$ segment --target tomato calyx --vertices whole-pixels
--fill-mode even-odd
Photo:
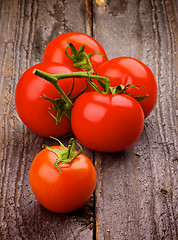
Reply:
[[[61,150],[56,150],[47,146],[48,145],[43,145],[43,147],[56,154],[57,158],[54,164],[54,165],[59,171],[61,175],[62,173],[62,172],[59,166],[65,163],[71,163],[74,159],[75,158],[81,154],[83,150],[79,143],[76,144],[79,146],[79,150],[76,154],[75,147],[75,140],[76,139],[72,138],[69,140],[69,144],[67,148],[63,145],[63,143],[56,138],[52,137],[51,138],[59,142],[60,146],[61,146]]]
[[[65,53],[69,59],[73,62],[74,67],[78,68],[82,68],[88,71],[90,71],[90,73],[93,73],[93,69],[90,61],[90,57],[96,54],[104,56],[105,58],[107,57],[102,54],[97,52],[95,52],[88,54],[85,51],[85,45],[81,45],[78,51],[71,42],[68,42],[68,45],[65,51]],[[72,55],[70,55],[67,53],[69,48],[71,49],[72,53]]]
[[[55,119],[56,123],[56,125],[59,125],[64,114],[70,121],[71,118],[70,107],[68,107],[64,100],[61,98],[54,99],[54,100],[50,98],[45,95],[42,95],[44,96],[40,98],[42,98],[51,102],[52,102],[53,106],[52,104],[54,110],[56,111],[56,116],[55,116],[51,113],[50,108],[47,109],[48,113]]]
[[[125,86],[124,86],[121,84],[115,87],[110,87],[110,92],[111,90],[112,95],[115,94],[124,94],[128,95],[132,97],[138,101],[140,101],[146,98],[147,96],[148,98],[148,94],[147,94],[143,96],[139,96],[135,97],[131,94],[130,95],[127,91],[127,89],[132,88],[132,87],[138,89],[136,90],[140,90],[139,86],[140,87],[144,87],[143,88],[145,87],[141,85],[137,85],[129,84]]]
[[[146,88],[142,85],[137,85],[129,84],[124,87],[125,91],[124,89],[125,92],[124,93],[132,97],[139,102],[140,101],[141,101],[150,95],[148,94],[147,94],[143,96],[138,96],[136,97],[131,94],[130,95],[127,91],[126,93],[126,90],[132,87],[137,88],[135,89],[140,90],[140,88]]]
[[[75,79],[73,77],[73,82],[72,87],[69,93],[66,95],[60,87],[57,82],[59,80],[55,76],[39,70],[34,69],[33,72],[36,75],[50,82],[54,86],[61,96],[63,98],[52,99],[49,97],[45,95],[41,96],[41,98],[49,101],[52,102],[53,109],[56,111],[56,116],[55,116],[50,112],[50,108],[47,109],[48,113],[55,119],[56,123],[56,125],[59,125],[63,116],[65,115],[70,121],[71,117],[71,110],[73,106],[74,101],[82,94],[85,92],[88,86],[88,83],[86,86],[79,94],[73,97],[71,97],[71,96],[74,86]]]
[[[105,94],[112,94],[113,97],[115,93],[116,94],[126,94],[134,98],[138,101],[140,101],[148,97],[148,94],[141,96],[135,97],[127,92],[127,89],[134,87],[135,88],[138,90],[140,90],[139,86],[140,87],[144,87],[143,88],[145,87],[141,85],[137,85],[129,84],[125,86],[121,84],[117,85],[118,86],[112,87],[110,86],[110,82],[109,78],[106,82],[106,79],[104,82],[99,79],[97,79],[98,82],[103,89],[103,91],[99,89],[97,85],[90,79],[89,79],[88,83],[92,86],[95,91],[98,92]]]
[[[88,83],[87,85],[79,94],[73,97],[71,97],[71,96],[74,86],[75,79],[73,77],[73,82],[72,87],[69,93],[66,95],[68,98],[72,103],[72,105],[67,101],[66,101],[62,98],[52,99],[45,95],[41,96],[41,98],[49,101],[52,102],[53,109],[56,111],[56,116],[55,116],[50,112],[50,108],[47,109],[48,113],[55,119],[56,123],[56,125],[59,125],[63,116],[65,115],[70,121],[71,117],[71,110],[75,101],[81,94],[85,92],[88,86]]]

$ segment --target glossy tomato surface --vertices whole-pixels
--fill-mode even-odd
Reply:
[[[125,86],[129,84],[137,85],[141,85],[145,87],[143,87],[139,86],[140,90],[138,90],[134,88],[133,87],[127,90],[128,93],[133,95],[134,97],[141,96],[148,94],[148,97],[139,102],[144,112],[145,118],[150,114],[154,107],[156,103],[157,97],[157,84],[154,76],[152,72],[145,64],[138,60],[133,58],[127,57],[119,57],[110,60],[105,63],[99,66],[96,70],[97,74],[109,78],[111,82],[111,86],[116,86],[120,84],[122,84]]]
[[[93,38],[83,33],[75,32],[71,32],[69,33],[65,33],[60,35],[51,41],[47,46],[44,52],[43,57],[43,62],[56,62],[73,66],[73,64],[71,60],[66,56],[65,51],[68,45],[68,42],[71,42],[78,51],[81,45],[85,45],[85,52],[88,54],[95,52],[97,52],[103,54],[104,56],[96,54],[92,56],[91,56],[90,60],[94,69],[101,64],[107,61],[106,54],[106,53],[103,47]],[[72,55],[71,49],[68,49],[68,54]],[[75,70],[78,71],[78,69]]]
[[[137,141],[141,134],[143,129],[144,123],[144,115],[142,109],[136,100],[129,96],[125,95],[117,95],[105,94],[94,92],[89,92],[81,95],[76,101],[72,110],[71,121],[72,129],[78,141],[86,147],[95,150],[105,152],[115,152],[123,150],[127,148]]]
[[[96,182],[96,172],[93,164],[89,158],[85,155],[81,154],[74,158],[71,163],[67,163],[60,165],[60,167],[62,174],[60,173],[58,169],[53,166],[55,162],[57,157],[55,153],[51,152],[50,150],[44,149],[36,156],[32,163],[30,170],[30,184],[33,192],[39,202],[46,208],[51,211],[59,213],[64,213],[73,211],[79,208],[88,201],[93,192],[95,188]],[[54,146],[50,148],[57,150],[61,150],[60,146]]]
[[[71,126],[70,122],[67,117],[63,116],[60,125],[56,125],[55,119],[47,112],[48,108],[52,114],[56,116],[56,112],[53,108],[51,102],[40,98],[45,95],[53,99],[60,98],[61,96],[52,84],[45,80],[33,74],[33,70],[37,69],[53,74],[65,73],[69,73],[75,71],[72,67],[66,66],[56,63],[40,63],[28,69],[20,78],[16,87],[15,98],[15,103],[17,112],[20,118],[25,125],[32,131],[37,134],[41,136],[48,137],[52,136],[55,137],[63,136],[71,131]],[[67,78],[69,79],[58,80],[58,83],[62,89],[66,94],[70,92],[73,82],[73,78]],[[75,96],[81,91],[85,88],[86,84],[83,79],[75,79],[75,84],[72,96]]]

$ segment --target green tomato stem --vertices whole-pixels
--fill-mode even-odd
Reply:
[[[88,62],[89,68],[91,70],[89,70],[92,75],[93,73],[93,68],[90,60],[88,55],[87,55],[85,51],[84,54]]]
[[[69,73],[55,74],[53,75],[42,71],[37,69],[34,69],[33,73],[38,76],[43,78],[52,83],[61,95],[64,100],[67,103],[72,106],[71,101],[62,90],[57,83],[57,80],[69,78],[86,78],[90,79],[103,80],[106,85],[105,93],[109,93],[110,84],[110,80],[106,77],[90,74],[90,72],[73,72]]]
[[[73,72],[71,73],[67,73],[59,74],[51,75],[54,77],[58,79],[59,81],[59,79],[63,79],[72,77],[81,78],[89,78],[102,80],[107,83],[111,81],[108,78],[101,76],[88,74],[87,72]]]
[[[60,87],[57,82],[58,80],[58,78],[54,77],[57,75],[52,75],[48,73],[44,72],[40,70],[35,69],[34,68],[33,73],[36,75],[44,79],[53,84],[53,85],[57,90],[60,94],[64,101],[67,103],[68,107],[68,108],[72,108],[73,104],[72,102],[63,91]],[[63,75],[62,73],[61,75]]]
[[[106,77],[95,75],[93,75],[88,72],[74,72],[70,73],[66,73],[60,74],[51,75],[54,77],[58,79],[59,81],[59,79],[72,78],[70,77],[75,78],[86,78],[90,79],[103,80],[106,85],[106,92],[104,93],[109,93],[110,84],[110,80]]]

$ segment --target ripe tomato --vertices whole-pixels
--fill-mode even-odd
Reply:
[[[60,35],[51,41],[47,46],[44,52],[43,57],[43,62],[56,62],[73,66],[73,62],[69,59],[65,53],[65,51],[68,45],[68,42],[71,42],[78,51],[81,45],[85,45],[85,51],[88,55],[94,52],[97,52],[104,55],[104,56],[97,54],[91,56],[90,60],[92,65],[94,69],[98,66],[108,60],[107,59],[107,58],[105,50],[103,48],[96,40],[89,36],[83,33],[75,32],[71,32],[69,33],[65,33]],[[72,54],[71,49],[68,49],[68,54],[70,55]],[[75,70],[78,71],[78,69]]]
[[[71,131],[71,127],[70,120],[65,116],[63,116],[60,125],[56,125],[55,119],[48,113],[48,108],[52,114],[56,116],[56,112],[52,106],[52,102],[42,99],[44,94],[52,99],[60,98],[61,96],[52,84],[45,80],[33,74],[33,69],[38,69],[52,74],[65,73],[70,73],[74,71],[73,67],[66,66],[56,63],[40,63],[28,69],[20,78],[16,87],[15,98],[15,103],[17,112],[23,123],[32,131],[37,134],[41,136],[48,137],[52,136],[57,137],[67,134]],[[58,80],[58,83],[62,89],[66,94],[70,92],[73,82],[73,78],[66,78],[68,79]],[[73,91],[71,96],[75,96],[81,92],[85,88],[86,84],[83,79],[75,79],[75,83]]]
[[[97,68],[96,69],[97,74],[109,78],[111,82],[110,83],[112,87],[116,86],[120,84],[124,85],[125,86],[129,84],[137,85],[141,85],[145,87],[140,87],[140,92],[139,90],[132,87],[127,90],[128,93],[133,95],[134,97],[141,96],[145,96],[147,93],[148,95],[149,96],[139,102],[144,112],[145,118],[148,116],[153,109],[156,103],[157,97],[157,86],[155,78],[152,72],[145,64],[138,60],[133,58],[127,57],[120,57],[110,60],[105,63],[104,63]],[[99,86],[96,82],[95,80],[93,81]]]
[[[127,148],[137,141],[141,134],[143,129],[144,123],[144,115],[142,109],[138,103],[135,99],[127,95],[123,94],[124,95],[117,94],[113,96],[110,94],[104,94],[96,92],[88,92],[81,95],[75,102],[72,111],[71,117],[71,121],[72,129],[76,137],[82,145],[88,148],[99,151],[106,152],[115,152],[123,150]]]
[[[96,172],[93,164],[89,158],[85,155],[81,154],[74,158],[71,163],[63,163],[60,167],[62,174],[60,173],[58,169],[53,166],[57,158],[56,154],[47,149],[44,149],[36,156],[32,163],[30,170],[30,184],[33,192],[39,202],[46,208],[51,211],[59,213],[64,213],[73,211],[79,208],[88,201],[93,192],[95,188],[96,182]],[[53,146],[50,148],[57,150],[61,150],[61,146]],[[77,153],[77,151],[74,152]]]

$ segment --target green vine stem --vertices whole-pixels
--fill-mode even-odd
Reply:
[[[88,72],[76,72],[68,73],[56,74],[52,75],[50,74],[34,68],[33,73],[36,75],[45,79],[53,84],[61,95],[64,100],[65,100],[67,104],[68,102],[67,98],[66,100],[66,95],[59,86],[57,82],[57,80],[69,78],[80,78],[95,79],[99,81],[100,82],[103,80],[105,84],[105,88],[103,93],[108,93],[110,92],[109,87],[110,89],[110,80],[106,77],[95,75],[93,75]],[[92,86],[94,85],[92,84],[91,84]],[[102,92],[101,90],[100,92]],[[90,81],[89,82],[90,84]]]
[[[53,84],[53,85],[57,90],[60,94],[64,101],[67,103],[68,107],[68,108],[72,108],[73,104],[69,97],[65,94],[58,84],[58,82],[57,84],[58,78],[56,78],[56,75],[52,75],[48,73],[35,69],[34,68],[33,73],[36,75],[46,80],[52,84]],[[63,75],[62,73],[61,75]]]
[[[75,79],[75,77],[78,78],[87,78],[99,80],[102,80],[106,83],[104,84],[108,84],[109,83],[110,85],[110,80],[106,77],[95,75],[91,75],[90,73],[86,72],[72,72],[72,73],[56,74],[52,76],[58,79],[58,80],[61,79],[74,77]]]
[[[70,94],[66,95],[60,87],[57,80],[69,78],[73,78],[73,82],[75,78],[86,78],[88,82],[93,88],[96,92],[99,92],[105,94],[112,94],[114,97],[114,94],[122,94],[124,93],[133,97],[133,96],[126,92],[127,89],[131,87],[135,87],[139,90],[140,89],[136,86],[130,84],[126,86],[120,85],[113,87],[110,86],[110,80],[106,77],[91,74],[89,70],[89,72],[84,71],[82,72],[73,72],[69,73],[55,74],[53,75],[42,71],[34,68],[33,73],[36,75],[46,80],[52,84],[57,90],[58,91],[62,98],[57,99],[53,100],[54,99],[50,99],[46,96],[43,96],[44,99],[49,100],[53,103],[53,107],[56,112],[57,112],[57,116],[54,116],[48,111],[54,118],[56,120],[56,124],[59,125],[63,115],[65,115],[70,119],[71,110],[73,106],[73,102],[71,98],[70,99]],[[99,89],[97,85],[91,80],[95,78],[103,89],[103,91]],[[144,96],[134,97],[137,101],[140,101],[144,99],[147,95]],[[83,93],[83,91],[77,96],[76,97]],[[73,86],[72,89],[73,91]]]

